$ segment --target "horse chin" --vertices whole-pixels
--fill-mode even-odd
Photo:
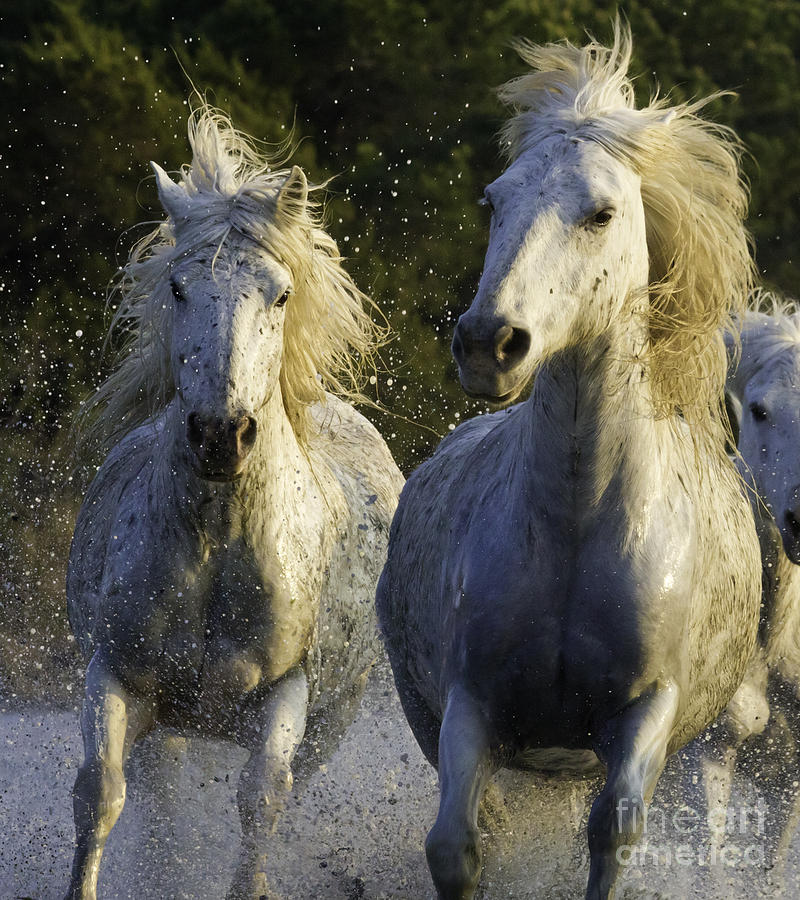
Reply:
[[[475,392],[467,389],[462,386],[464,392],[472,399],[489,403],[494,405],[503,406],[514,402],[520,396],[521,390],[515,390],[499,395],[483,392]]]
[[[202,462],[196,459],[192,459],[191,466],[193,473],[199,478],[206,481],[218,483],[232,483],[238,481],[241,477],[243,473],[243,468],[238,465],[234,468],[220,467],[215,467],[208,463]]]
[[[488,402],[493,405],[502,406],[512,403],[518,399],[523,392],[527,383],[526,379],[521,379],[509,389],[507,381],[505,383],[499,379],[485,379],[479,378],[471,379],[460,372],[460,380],[463,391],[472,399]]]
[[[788,539],[784,536],[782,536],[783,540],[782,541],[785,553],[790,562],[795,565],[800,565],[800,541],[792,537]]]

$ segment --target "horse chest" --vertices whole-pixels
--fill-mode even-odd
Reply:
[[[231,704],[263,683],[272,683],[303,660],[313,636],[317,608],[311,599],[316,586],[311,576],[301,591],[288,575],[275,546],[254,548],[242,534],[217,543],[201,541],[170,568],[156,565],[148,569],[163,576],[163,583],[155,584],[150,578],[125,593],[137,594],[138,603],[107,604],[106,614],[112,647],[118,648],[125,674],[135,683],[157,684],[163,703],[193,706],[196,701],[218,708],[221,695]]]
[[[482,541],[461,556],[456,582],[460,587],[452,606],[448,630],[453,635],[448,665],[480,682],[485,698],[514,739],[568,745],[586,734],[594,717],[610,708],[620,708],[656,677],[657,673],[680,656],[691,595],[692,527],[677,528],[654,515],[652,522],[619,524],[604,516],[578,518],[561,509],[545,514],[543,505],[539,515]]]
[[[230,678],[232,670],[245,668],[233,680],[243,680],[240,690],[250,690],[262,681],[273,682],[301,660],[312,637],[317,610],[313,601],[314,584],[304,584],[299,590],[276,549],[257,551],[240,539],[207,561],[206,598],[203,614],[197,624],[202,629],[201,642],[204,649],[201,682]]]

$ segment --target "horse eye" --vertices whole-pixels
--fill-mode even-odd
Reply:
[[[174,281],[171,281],[171,287],[173,298],[177,303],[185,302],[186,298],[182,291],[180,286]]]
[[[766,421],[768,414],[766,409],[761,405],[755,402],[750,404],[749,409],[754,420],[760,422]]]
[[[609,208],[605,208],[594,214],[591,219],[592,224],[599,227],[604,227],[610,222],[613,217],[613,210]]]
[[[286,303],[291,293],[291,289],[287,288],[283,294],[275,301],[274,306],[279,307],[283,307]]]

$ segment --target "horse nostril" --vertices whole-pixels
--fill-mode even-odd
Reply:
[[[198,450],[201,446],[203,442],[203,429],[200,417],[195,411],[188,414],[186,421],[186,428],[187,438],[190,445],[194,450]]]
[[[529,350],[531,343],[530,333],[526,329],[515,327],[507,324],[502,326],[494,333],[494,355],[497,362],[504,368],[511,368],[523,359]]]
[[[258,429],[256,419],[252,416],[243,416],[232,423],[238,453],[242,456],[246,455],[252,448],[255,442]]]
[[[463,332],[460,320],[455,328],[451,345],[451,351],[456,362],[461,364],[466,354],[467,344],[467,340]]]
[[[797,516],[795,510],[786,510],[785,515],[785,519],[787,527],[793,538],[796,541],[800,540],[800,520]]]

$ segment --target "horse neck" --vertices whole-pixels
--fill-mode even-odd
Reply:
[[[290,484],[296,492],[298,484],[309,484],[314,481],[310,458],[307,450],[301,443],[284,405],[280,385],[276,386],[268,401],[257,413],[258,437],[253,452],[253,459],[249,461],[243,483],[251,490],[274,490],[276,484],[288,490]]]
[[[661,456],[663,423],[657,422],[643,364],[638,361],[647,345],[644,330],[632,317],[626,322],[618,322],[602,336],[579,343],[550,357],[538,371],[533,391],[527,403],[526,454],[534,456],[529,472],[553,472],[553,465],[560,466],[572,489],[587,502],[596,505],[604,495],[613,497],[618,487],[626,492],[644,488]]]

